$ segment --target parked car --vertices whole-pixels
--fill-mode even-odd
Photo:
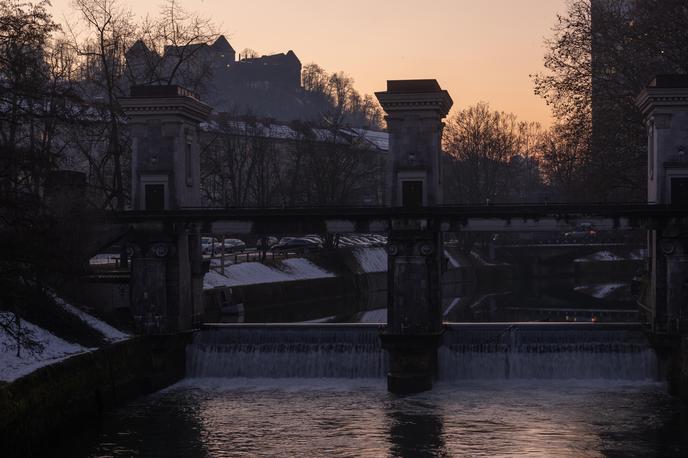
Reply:
[[[284,238],[270,249],[275,253],[283,253],[291,251],[301,253],[322,249],[322,243],[319,243],[311,239],[301,238]]]
[[[259,238],[256,244],[257,249],[261,250],[265,247],[263,247],[263,243],[265,242],[266,248],[270,248],[279,243],[279,241],[276,237],[270,236],[265,237]]]
[[[593,227],[592,223],[580,223],[573,231],[565,232],[563,237],[567,240],[572,241],[576,241],[595,240],[597,237],[597,231]]]
[[[201,237],[201,249],[203,254],[210,255],[219,248],[220,244],[218,239],[213,237]]]
[[[224,249],[225,253],[230,253],[234,252],[241,251],[245,248],[246,244],[242,240],[238,239],[224,239]]]

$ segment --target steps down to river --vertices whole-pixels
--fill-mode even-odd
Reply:
[[[639,326],[624,324],[596,324],[586,323],[566,324],[524,323],[520,324],[448,324],[438,354],[439,376],[440,380],[483,379],[587,379],[654,380],[659,378],[656,355]],[[187,373],[188,377],[273,378],[377,378],[386,376],[387,358],[379,343],[379,325],[298,325],[209,325],[197,333],[192,344],[187,347]]]

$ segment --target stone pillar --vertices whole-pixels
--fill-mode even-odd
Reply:
[[[209,106],[201,102],[190,92],[178,86],[138,86],[131,89],[131,97],[119,99],[128,120],[128,126],[132,142],[132,188],[131,197],[133,210],[157,211],[200,206],[200,168],[199,123],[207,121],[211,110]]]
[[[207,120],[211,109],[188,91],[177,86],[143,86],[132,88],[131,97],[119,100],[128,118],[128,125],[132,139],[132,206],[134,210],[150,212],[152,220],[136,227],[128,239],[134,253],[131,270],[131,308],[139,331],[148,334],[156,334],[188,329],[196,323],[201,313],[202,282],[200,240],[198,228],[184,224],[166,224],[154,221],[155,215],[170,210],[200,206],[200,167],[199,124]]]
[[[645,118],[648,132],[648,204],[688,206],[688,75],[658,75],[639,95],[637,103]],[[685,290],[688,279],[688,264],[686,256],[686,244],[688,240],[688,222],[675,219],[648,233],[649,269],[650,290],[647,296],[647,308],[652,311],[652,323],[654,331],[672,333],[688,333],[688,303]]]
[[[652,323],[655,339],[661,354],[669,360],[668,381],[670,391],[688,401],[688,221],[670,217],[648,235],[650,289],[646,306],[652,313]],[[648,202],[652,204],[687,207],[688,203],[688,75],[659,75],[642,92],[636,101],[643,112],[648,130]]]
[[[420,392],[431,388],[437,371],[437,350],[442,334],[441,283],[442,242],[437,220],[425,218],[401,218],[393,221],[390,229],[388,247],[388,324],[381,334],[382,345],[389,353],[388,390],[400,394]],[[390,139],[387,176],[387,202],[388,206],[412,209],[442,204],[441,142],[444,119],[453,103],[447,91],[442,90],[436,80],[388,81],[387,91],[376,94],[385,111]]]

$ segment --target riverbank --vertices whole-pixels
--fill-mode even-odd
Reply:
[[[191,332],[173,335],[138,337],[112,344],[90,352],[80,354],[39,369],[10,383],[0,383],[0,441],[4,458],[49,456],[53,447],[75,437],[76,431],[97,425],[106,410],[118,408],[131,399],[158,391],[177,382],[185,377],[185,348],[191,340]]]

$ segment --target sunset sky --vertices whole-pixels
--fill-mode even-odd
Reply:
[[[263,54],[282,52],[293,49],[303,64],[315,62],[330,72],[342,70],[354,78],[356,88],[363,94],[385,89],[386,79],[421,78],[436,78],[444,88],[448,89],[459,109],[481,101],[490,102],[491,108],[516,113],[521,120],[539,121],[547,126],[551,121],[549,109],[541,99],[534,95],[531,75],[543,70],[544,37],[549,36],[557,14],[565,12],[565,0],[351,0],[338,2],[318,0],[181,0],[183,6],[211,17],[238,53],[249,47]],[[138,15],[155,14],[159,6],[158,0],[120,0]],[[74,16],[70,0],[53,0],[54,16],[61,22]]]

